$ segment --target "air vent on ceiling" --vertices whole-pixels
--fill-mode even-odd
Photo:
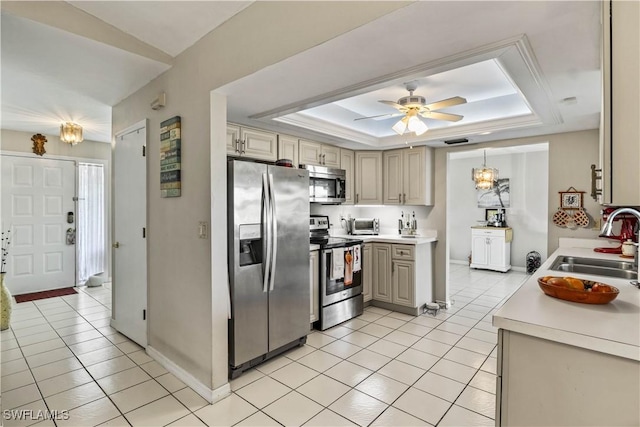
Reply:
[[[461,138],[459,139],[445,140],[444,143],[449,145],[456,144],[466,143],[470,141],[466,138]]]

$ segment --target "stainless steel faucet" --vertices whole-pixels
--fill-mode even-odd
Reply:
[[[633,208],[626,207],[617,209],[611,213],[608,217],[601,230],[600,237],[609,237],[613,236],[613,221],[618,215],[623,214],[631,214],[635,216],[638,220],[638,224],[640,224],[640,211]],[[640,281],[640,270],[638,260],[638,243],[634,243],[635,247],[634,262],[634,267],[638,268],[639,279]],[[637,231],[636,236],[637,238]]]

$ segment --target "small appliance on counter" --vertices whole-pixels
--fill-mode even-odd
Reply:
[[[379,218],[349,218],[350,224],[348,227],[349,233],[353,235],[378,235],[380,229],[379,222]]]
[[[398,233],[403,237],[415,237],[417,234],[417,221],[415,217],[415,210],[410,218],[408,212],[405,217],[404,212],[401,212],[401,217],[398,221]]]
[[[623,254],[623,249],[622,244],[627,241],[630,240],[634,241],[635,235],[634,231],[636,228],[638,221],[635,216],[623,214],[615,217],[614,221],[621,221],[620,230],[619,235],[601,236],[610,239],[617,240],[620,242],[620,246],[614,247],[599,247],[594,249],[594,252],[616,254]],[[611,213],[618,209],[614,207],[607,207],[602,210],[603,221],[606,221]]]
[[[320,244],[320,293],[319,297],[320,307],[320,319],[314,323],[314,327],[320,330],[325,330],[340,323],[344,322],[363,313],[362,278],[363,257],[362,247],[363,241],[351,238],[330,237],[329,232],[329,217],[321,215],[310,215],[309,228],[310,243]]]
[[[506,213],[501,210],[497,210],[499,211],[487,222],[487,226],[498,227],[503,227],[501,228],[507,227],[506,217]]]

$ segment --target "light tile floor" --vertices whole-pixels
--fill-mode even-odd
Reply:
[[[78,294],[14,305],[11,329],[1,333],[2,410],[12,410],[69,411],[69,419],[55,421],[6,419],[10,412],[3,412],[4,425],[75,426],[143,426],[267,426],[274,425],[341,426],[345,425],[400,426],[494,426],[496,355],[497,334],[491,323],[491,315],[521,284],[527,276],[517,272],[501,273],[471,270],[467,266],[451,265],[451,292],[454,305],[436,316],[426,315],[415,317],[374,307],[367,307],[363,315],[323,332],[311,332],[306,344],[247,372],[231,382],[232,396],[211,405],[152,359],[138,346],[109,326],[111,303],[110,285],[94,288],[80,288]]]

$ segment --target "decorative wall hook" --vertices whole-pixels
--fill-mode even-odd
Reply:
[[[38,133],[32,136],[31,139],[33,142],[32,150],[34,154],[41,156],[43,156],[43,154],[47,152],[46,151],[44,146],[47,141],[47,138],[43,135]]]

